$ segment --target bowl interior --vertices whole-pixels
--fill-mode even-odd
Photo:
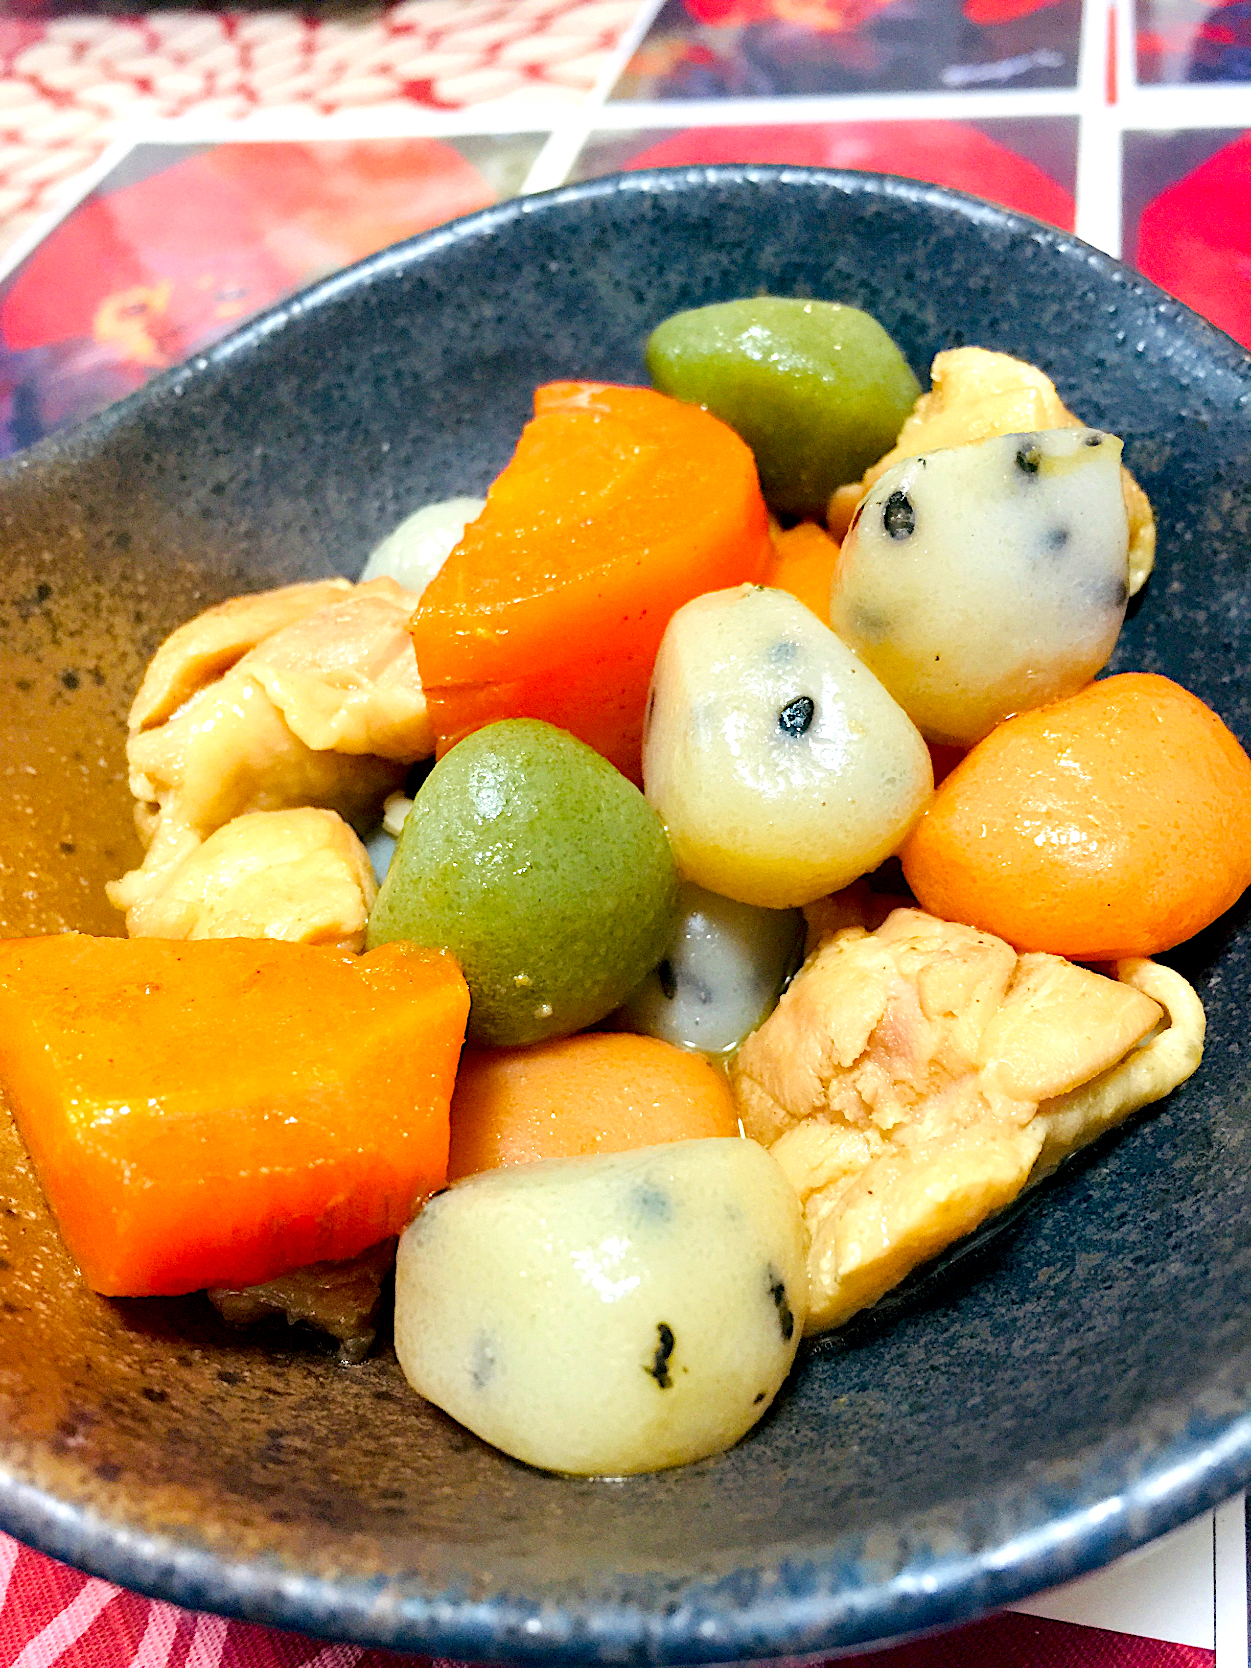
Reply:
[[[349,1370],[303,1339],[230,1334],[199,1301],[110,1303],[86,1293],[64,1254],[7,1118],[0,1133],[11,1189],[0,1220],[0,1522],[37,1545],[160,1596],[343,1637],[477,1658],[715,1660],[827,1650],[957,1619],[1105,1560],[1231,1492],[1251,1478],[1251,1055],[1245,1045],[1250,943],[1245,904],[1171,959],[1197,983],[1209,1012],[1209,1050],[1201,1072],[1167,1103],[1074,1162],[990,1236],[839,1336],[806,1347],[790,1386],[762,1426],[729,1455],[670,1473],[620,1481],[564,1481],[510,1462],[410,1395],[389,1352]],[[1160,292],[1070,238],[949,192],[861,175],[728,168],[627,176],[503,206],[389,252],[299,298],[64,439],[44,444],[0,473],[5,561],[0,590],[0,753],[8,789],[0,854],[0,931],[120,930],[100,885],[137,859],[125,781],[124,716],[146,658],[171,627],[214,599],[303,577],[359,571],[369,547],[413,507],[484,487],[507,459],[538,383],[567,375],[641,382],[647,331],[675,309],[760,291],[850,301],[878,316],[922,376],[939,348],[977,342],[1040,363],[1083,419],[1117,432],[1160,517],[1160,565],[1125,629],[1113,666],[1166,672],[1207,700],[1251,743],[1251,360]]]

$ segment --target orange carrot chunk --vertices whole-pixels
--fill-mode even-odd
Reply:
[[[534,420],[525,427],[513,458],[488,492],[486,507],[426,590],[410,627],[440,757],[468,733],[501,719],[540,718],[575,734],[638,783],[641,779],[641,737],[648,684],[661,637],[672,613],[697,594],[759,579],[770,556],[767,516],[751,451],[728,426],[701,409],[646,389],[587,383],[559,383],[536,391]]]
[[[246,1287],[312,1262],[347,1259],[402,1229],[446,1175],[449,1103],[468,1010],[467,985],[451,957],[396,942],[360,958],[341,951],[269,940],[137,941],[67,935],[0,942],[0,1081],[68,1247],[93,1290],[113,1296],[172,1295],[210,1286]]]
[[[762,582],[767,586],[786,591],[814,612],[824,624],[829,625],[830,593],[834,569],[839,557],[840,547],[825,530],[813,523],[801,523],[788,530],[774,530],[772,537],[772,556]]]

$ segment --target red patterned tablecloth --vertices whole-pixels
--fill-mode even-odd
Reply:
[[[256,116],[314,118],[367,110],[372,118],[408,117],[415,108],[447,112],[505,99],[540,105],[549,115],[591,92],[625,26],[637,16],[639,0],[394,0],[378,8],[319,20],[316,8],[249,12],[150,9],[106,16],[91,11],[44,18],[0,15],[0,246],[9,244],[50,209],[68,182],[96,161],[114,137],[145,122],[193,116],[206,125]]]
[[[405,1663],[455,1668],[439,1659],[407,1657],[354,1645],[328,1643],[152,1601],[85,1575],[0,1536],[0,1668],[400,1668]],[[1035,1617],[1003,1613],[949,1633],[864,1656],[839,1659],[841,1668],[1216,1668],[1214,1651]]]

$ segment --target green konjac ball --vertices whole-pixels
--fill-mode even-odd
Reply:
[[[415,799],[369,921],[368,946],[400,939],[451,951],[462,967],[471,992],[470,1040],[492,1046],[526,1044],[580,1030],[609,1014],[663,956],[676,908],[676,871],[662,823],[637,789],[601,756],[562,730],[540,721],[520,719],[490,725],[459,742],[434,768]]]
[[[671,316],[653,331],[647,346],[647,365],[656,388],[689,403],[700,404],[734,428],[753,450],[766,500],[777,513],[823,518],[833,489],[858,478],[891,447],[921,388],[894,341],[876,320],[859,309],[832,302],[760,296],[707,306]]]

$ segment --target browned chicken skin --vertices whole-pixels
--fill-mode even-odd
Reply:
[[[214,1288],[206,1295],[230,1325],[245,1326],[282,1315],[292,1325],[302,1322],[329,1334],[340,1343],[340,1360],[345,1366],[363,1361],[373,1343],[382,1288],[395,1263],[396,1239],[388,1239],[346,1262],[314,1264],[248,1289]]]

